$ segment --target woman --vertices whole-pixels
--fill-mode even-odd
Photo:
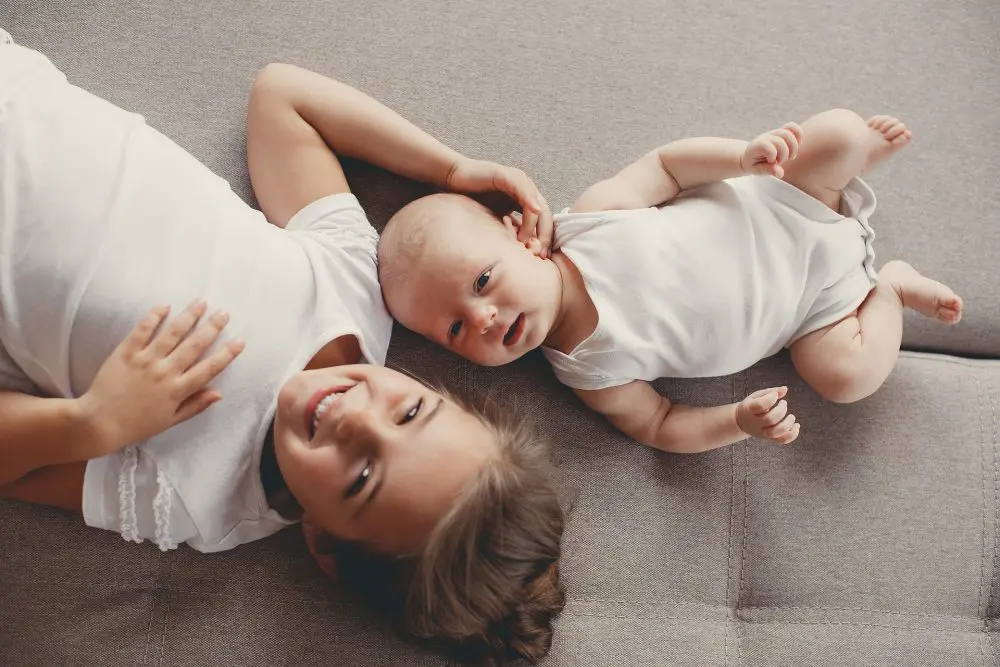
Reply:
[[[3,32],[0,48],[0,388],[0,495],[77,511],[88,524],[169,549],[182,542],[208,553],[264,537],[303,517],[339,543],[346,580],[371,586],[375,601],[410,635],[447,644],[468,657],[543,656],[551,641],[550,618],[563,607],[557,568],[562,515],[531,438],[470,411],[447,396],[383,366],[391,328],[378,288],[375,265],[376,234],[349,188],[333,150],[453,190],[482,191],[500,188],[526,208],[525,234],[550,235],[551,222],[543,200],[523,172],[461,157],[374,100],[342,84],[291,66],[271,65],[258,76],[249,100],[247,153],[253,185],[264,215],[248,207],[215,175],[139,118],[75,87],[41,54],[16,45]],[[192,304],[167,322],[168,309]],[[206,317],[207,302],[224,309]]]

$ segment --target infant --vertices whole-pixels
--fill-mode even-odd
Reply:
[[[866,121],[853,112],[837,108],[763,134],[750,142],[717,138],[687,138],[653,150],[612,177],[589,187],[567,211],[555,216],[554,252],[547,260],[537,244],[517,241],[517,218],[497,216],[471,199],[455,194],[434,194],[407,205],[388,223],[379,248],[380,279],[388,309],[403,325],[477,363],[500,366],[540,346],[559,380],[636,441],[671,452],[699,452],[725,446],[750,436],[783,444],[794,441],[801,430],[786,401],[787,387],[765,388],[732,405],[696,408],[674,404],[646,382],[661,377],[713,377],[739,372],[787,347],[799,375],[822,396],[834,402],[855,402],[875,392],[890,374],[899,353],[904,307],[952,325],[961,319],[963,301],[949,288],[900,261],[888,262],[876,273],[869,217],[876,207],[874,193],[860,177],[910,143],[913,134],[898,119],[880,114]]]

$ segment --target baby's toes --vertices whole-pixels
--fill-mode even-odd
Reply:
[[[890,140],[894,147],[901,147],[906,145],[912,140],[913,136],[911,131],[907,129],[903,129],[905,130],[893,139]]]
[[[907,131],[905,124],[893,118],[893,122],[887,124],[882,130],[885,140],[892,142],[896,139],[905,134]]]
[[[874,130],[881,132],[891,123],[898,120],[888,115],[876,115],[868,120],[868,126]]]

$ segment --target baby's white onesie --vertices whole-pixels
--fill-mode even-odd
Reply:
[[[663,377],[711,377],[736,373],[775,353],[806,334],[836,322],[855,311],[876,283],[872,230],[867,220],[877,204],[872,190],[860,179],[851,180],[842,196],[841,215],[794,186],[773,177],[745,176],[691,189],[661,208],[578,213],[564,212],[555,216],[555,246],[579,268],[599,315],[597,329],[568,355],[552,349],[542,348],[561,383],[588,391]]]

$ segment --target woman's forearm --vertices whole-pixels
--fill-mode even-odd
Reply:
[[[87,460],[102,456],[112,450],[107,445],[106,438],[98,427],[86,402],[79,399],[41,398],[16,392],[0,391],[0,487],[13,482],[32,471],[46,466]]]
[[[273,64],[264,69],[259,78],[268,77],[276,92],[284,96],[302,118],[318,132],[336,154],[362,160],[409,178],[446,188],[450,174],[462,156],[378,101],[344,83],[292,65]]]

